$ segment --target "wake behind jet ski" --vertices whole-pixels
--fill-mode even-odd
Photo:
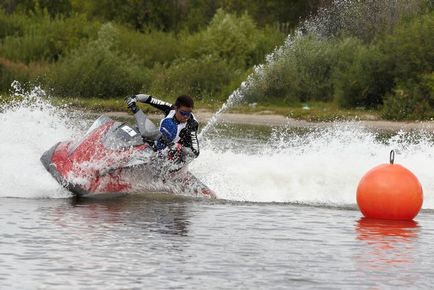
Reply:
[[[183,164],[179,159],[174,160],[174,155],[172,150],[155,151],[152,145],[160,136],[160,131],[145,115],[142,111],[138,110],[134,114],[138,127],[131,126],[122,122],[115,121],[104,115],[98,118],[89,129],[81,140],[60,142],[44,153],[40,159],[44,166],[58,182],[79,197],[111,194],[109,195],[136,192],[167,192],[215,198],[215,193],[188,171],[187,164]],[[183,150],[177,145],[177,158],[182,158]]]

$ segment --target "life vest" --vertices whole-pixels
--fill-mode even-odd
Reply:
[[[160,125],[160,131],[167,139],[169,141],[176,143],[180,140],[180,136],[179,135],[181,131],[181,130],[185,128],[187,124],[187,122],[183,123],[177,122],[174,118],[176,112],[175,110],[171,110],[167,116],[163,119],[161,120]]]

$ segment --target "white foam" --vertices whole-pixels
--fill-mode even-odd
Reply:
[[[228,138],[226,147],[207,145],[221,143],[220,137],[212,137],[209,143],[203,141],[201,155],[190,166],[191,171],[201,180],[217,193],[219,198],[241,201],[262,202],[296,202],[337,206],[355,206],[356,191],[357,185],[363,175],[374,166],[384,163],[388,163],[390,150],[396,150],[395,163],[401,164],[410,170],[419,178],[424,190],[424,208],[434,208],[434,174],[432,166],[434,160],[432,135],[422,132],[413,135],[402,132],[380,142],[375,135],[358,123],[332,123],[330,126],[312,131],[306,134],[294,133],[287,127],[276,128],[267,143],[258,141],[255,147],[245,145],[253,142],[243,143],[243,139]],[[92,120],[84,121],[80,114],[69,112],[65,109],[52,106],[41,91],[36,88],[31,92],[23,95],[23,100],[1,108],[0,119],[0,152],[1,156],[0,175],[1,197],[43,198],[69,197],[70,193],[63,189],[45,169],[39,159],[44,152],[59,141],[74,139],[83,135]]]
[[[217,192],[219,198],[234,200],[261,202],[295,202],[335,206],[356,206],[356,188],[363,175],[370,169],[380,164],[389,163],[389,154],[392,149],[396,151],[395,164],[401,164],[417,176],[424,190],[424,208],[434,208],[434,173],[431,166],[434,161],[432,136],[420,131],[417,137],[401,132],[391,138],[379,142],[375,135],[358,123],[334,123],[330,127],[316,130],[303,136],[288,133],[288,128],[277,129],[269,142],[256,152],[233,150],[222,152],[209,148],[202,150],[200,158],[191,165],[191,169],[196,176]]]
[[[20,100],[0,108],[0,134],[1,138],[0,145],[1,160],[0,165],[0,197],[15,197],[32,198],[55,197],[65,197],[71,195],[62,188],[45,169],[39,159],[42,154],[57,142],[72,138],[79,133],[78,126],[71,124],[79,120],[68,117],[75,115],[69,113],[64,109],[53,107],[45,98],[45,93],[38,87],[29,92],[24,92],[17,86],[15,94]]]

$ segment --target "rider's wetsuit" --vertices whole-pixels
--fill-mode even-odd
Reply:
[[[178,143],[184,147],[190,148],[195,158],[199,155],[199,144],[197,136],[198,130],[198,123],[193,114],[189,118],[184,124],[175,119],[175,109],[173,105],[150,96],[143,103],[147,103],[160,110],[164,113],[165,117],[160,123],[160,132],[162,132],[162,136],[156,143],[157,150],[160,150],[170,145]],[[165,133],[167,127],[167,134]],[[177,128],[174,131],[173,128]]]

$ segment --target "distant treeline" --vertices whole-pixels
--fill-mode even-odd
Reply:
[[[185,92],[206,103],[222,102],[252,73],[254,66],[265,62],[265,56],[285,43],[284,47],[272,56],[245,92],[245,102],[252,102],[291,105],[314,101],[333,102],[342,107],[351,108],[360,107],[381,109],[385,118],[396,119],[421,119],[433,117],[434,99],[434,11],[430,0],[374,1],[357,1],[343,14],[342,7],[329,1],[239,0],[169,0],[165,1],[141,0],[104,0],[96,1],[74,0],[3,0],[0,4],[0,91],[9,92],[11,81],[16,80],[29,85],[39,84],[56,96],[113,98],[140,92],[147,92],[170,99]],[[306,19],[312,19],[304,25],[300,24]],[[318,12],[317,20],[310,15]],[[344,4],[350,1],[336,1]]]
[[[3,0],[0,4],[6,14],[11,14],[15,12],[34,13],[41,9],[46,11],[51,17],[64,16],[71,16],[75,14],[84,14],[88,20],[98,20],[102,22],[118,22],[142,32],[153,29],[169,32],[177,32],[184,30],[191,32],[199,31],[209,25],[217,10],[222,9],[230,13],[237,14],[248,13],[259,26],[276,25],[281,27],[292,28],[296,26],[300,20],[315,12],[317,8],[332,0],[226,0],[102,0],[55,0]]]
[[[265,66],[264,71],[254,78],[253,85],[245,93],[248,100],[262,102],[279,100],[287,104],[315,101],[326,102],[334,102],[342,108],[360,108],[379,109],[385,119],[401,120],[406,119],[418,120],[434,118],[434,12],[431,1],[399,1],[378,0],[374,1],[358,2],[342,14],[337,15],[339,21],[330,23],[327,17],[320,18],[315,24],[315,29],[319,29],[319,33],[308,33],[290,38],[291,45],[278,55],[270,65]],[[337,11],[327,11],[332,14]]]
[[[146,92],[161,96],[174,98],[181,93],[191,94],[200,100],[208,102],[219,99],[221,101],[243,81],[254,65],[262,62],[265,56],[284,40],[285,34],[272,27],[258,27],[248,14],[237,15],[226,12],[220,9],[215,14],[208,26],[196,32],[181,31],[177,33],[152,29],[142,32],[119,23],[90,20],[83,14],[53,17],[45,10],[37,10],[29,14],[18,13],[6,14],[0,10],[0,68],[1,74],[0,87],[2,91],[8,91],[13,80],[32,84],[38,81],[45,88],[51,88],[56,96],[75,97],[91,97],[112,98],[139,92]]]

